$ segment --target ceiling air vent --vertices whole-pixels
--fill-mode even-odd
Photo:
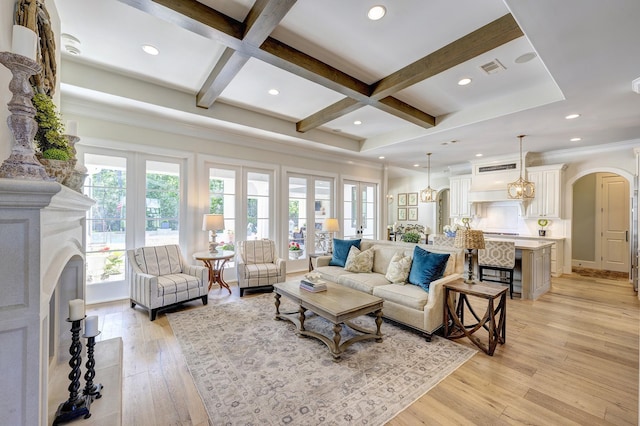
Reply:
[[[516,163],[507,163],[509,164],[494,165],[490,166],[480,167],[478,169],[478,173],[485,173],[499,171],[516,169],[517,167]]]
[[[484,64],[479,67],[488,74],[494,74],[506,69],[502,63],[497,59],[494,59],[494,60]]]

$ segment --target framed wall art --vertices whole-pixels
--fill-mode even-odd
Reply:
[[[412,207],[407,209],[408,211],[408,220],[411,221],[417,221],[418,219],[418,208],[416,207]]]
[[[399,206],[407,206],[407,193],[398,193],[398,199],[397,197],[398,205]]]
[[[418,193],[416,192],[411,192],[413,193],[408,193],[408,206],[418,206]]]
[[[407,209],[405,208],[398,208],[398,211],[397,218],[399,221],[403,221],[407,220]]]

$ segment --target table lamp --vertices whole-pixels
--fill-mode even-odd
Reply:
[[[203,217],[203,225],[202,227],[203,231],[209,231],[210,235],[209,246],[209,253],[217,253],[216,244],[217,246],[216,240],[217,234],[216,236],[216,231],[224,229],[224,218],[222,214],[204,214]]]
[[[327,218],[323,224],[323,231],[327,232],[330,236],[329,240],[328,249],[327,253],[332,253],[332,249],[334,234],[335,232],[339,232],[339,224],[338,219],[334,218]]]
[[[467,228],[457,231],[454,243],[455,247],[467,249],[469,261],[468,276],[464,283],[470,284],[474,284],[473,277],[473,258],[472,251],[475,249],[485,249],[485,243],[482,230],[473,230],[467,227]]]

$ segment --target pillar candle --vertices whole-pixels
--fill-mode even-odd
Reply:
[[[36,61],[38,35],[35,32],[28,28],[21,25],[13,25],[12,44],[12,52],[29,58]]]
[[[66,126],[66,134],[72,136],[77,136],[78,134],[78,122],[73,120],[68,120]]]
[[[93,337],[97,336],[99,332],[98,329],[98,316],[89,316],[86,318],[85,325],[85,337]]]
[[[80,299],[74,299],[69,301],[69,318],[71,321],[80,320],[85,317],[85,311],[84,300]]]

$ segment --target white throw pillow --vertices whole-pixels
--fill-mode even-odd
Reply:
[[[374,257],[374,253],[373,248],[368,249],[361,252],[357,247],[353,246],[350,249],[347,259],[345,263],[345,270],[350,272],[361,273],[368,273],[372,271]]]
[[[390,261],[385,278],[393,283],[404,284],[407,280],[411,268],[412,262],[412,256],[405,256],[401,253],[396,253]]]

